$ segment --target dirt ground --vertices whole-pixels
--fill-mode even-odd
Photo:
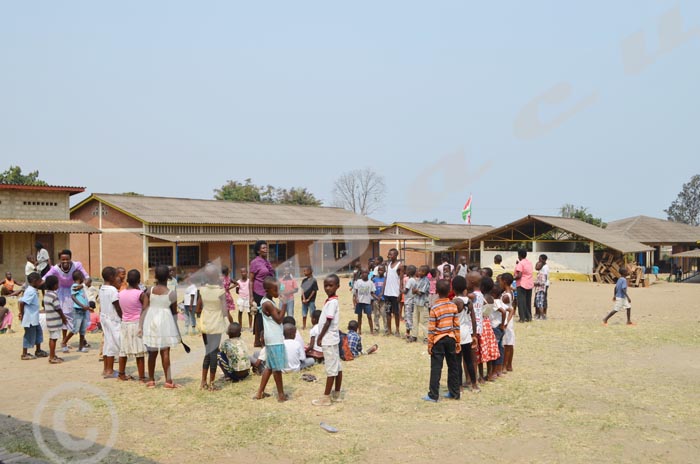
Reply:
[[[643,462],[696,463],[700,448],[700,285],[659,282],[646,289],[630,289],[635,327],[626,327],[623,314],[614,317],[606,328],[600,322],[612,305],[613,286],[574,282],[555,282],[550,291],[550,320],[516,326],[515,372],[483,387],[481,394],[466,393],[460,401],[444,400],[435,405],[420,400],[427,392],[429,361],[425,346],[390,337],[365,335],[363,345],[380,344],[379,353],[344,363],[345,402],[326,408],[311,407],[310,400],[322,394],[322,382],[306,383],[296,373],[283,376],[292,400],[282,405],[271,399],[251,401],[260,377],[224,386],[220,392],[203,392],[198,389],[203,350],[201,338],[191,335],[184,339],[193,349],[189,355],[180,348],[174,350],[174,378],[185,387],[171,392],[160,387],[149,390],[136,383],[101,379],[96,348],[87,354],[70,353],[63,365],[49,365],[46,360],[20,361],[21,327],[14,334],[0,335],[2,390],[0,397],[0,447],[38,457],[76,459],[107,455],[104,462],[157,462],[178,463],[256,460],[263,462],[382,462],[470,461],[598,463]],[[347,283],[343,281],[341,326],[353,317]],[[331,435],[318,426],[324,421],[340,431]],[[316,366],[310,371],[323,381],[323,366]],[[99,345],[99,334],[88,337],[94,348]],[[243,334],[252,348],[252,333]]]

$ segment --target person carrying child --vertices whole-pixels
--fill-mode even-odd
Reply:
[[[442,395],[446,398],[457,400],[460,398],[460,363],[458,355],[461,351],[460,327],[457,307],[448,297],[450,290],[450,283],[445,280],[439,280],[436,285],[438,298],[430,309],[428,325],[428,352],[431,357],[431,365],[429,391],[423,400],[431,402],[437,402],[439,397],[439,385],[444,361],[446,361],[448,369],[448,392]]]
[[[288,398],[284,391],[282,372],[287,366],[286,352],[284,344],[284,337],[282,323],[285,314],[283,310],[275,305],[273,299],[279,297],[279,287],[277,279],[272,276],[267,276],[263,283],[265,295],[260,302],[260,309],[262,320],[262,329],[266,355],[266,363],[258,390],[253,399],[259,400],[271,396],[264,391],[271,375],[275,382],[278,395],[278,402],[285,402]]]
[[[48,361],[52,364],[58,364],[63,362],[64,360],[56,355],[56,351],[57,339],[62,338],[61,329],[65,320],[57,294],[58,284],[58,280],[56,276],[48,276],[44,283],[45,290],[43,304],[45,312],[47,329],[49,334],[49,356]]]
[[[319,324],[322,324],[318,340],[323,350],[324,362],[327,378],[323,398],[311,400],[314,406],[327,406],[334,402],[342,402],[341,389],[343,377],[343,371],[340,359],[339,345],[340,341],[339,324],[340,318],[337,291],[340,285],[340,278],[335,274],[331,274],[324,279],[324,289],[328,297],[323,308]]]
[[[84,275],[81,271],[77,270],[73,272],[73,284],[71,288],[71,297],[73,301],[73,318],[72,329],[67,332],[62,341],[63,351],[68,352],[67,344],[74,334],[79,334],[79,347],[78,352],[84,353],[89,351],[86,346],[86,340],[85,336],[87,332],[87,328],[90,324],[90,314],[93,310],[89,305],[89,301],[84,286]]]
[[[43,341],[43,333],[39,321],[40,304],[37,290],[44,284],[40,274],[36,272],[32,272],[27,278],[28,286],[19,300],[19,317],[24,329],[23,346],[21,360],[30,360],[39,357],[48,357],[48,353],[41,349],[41,344]],[[35,346],[35,352],[33,356],[27,351]]]
[[[217,356],[218,364],[222,371],[226,380],[233,382],[238,382],[248,377],[251,367],[250,356],[246,344],[241,338],[241,324],[233,322],[228,325],[227,332],[228,338],[222,344]]]
[[[353,293],[353,302],[358,321],[358,334],[361,334],[362,330],[362,318],[363,314],[366,315],[370,330],[370,334],[374,334],[374,327],[372,319],[372,302],[376,289],[374,282],[369,280],[369,273],[367,269],[362,269],[358,280],[354,283],[352,291]]]
[[[119,291],[119,302],[122,312],[122,320],[120,328],[120,345],[118,379],[124,381],[137,379],[131,376],[127,376],[125,371],[128,358],[135,358],[136,362],[139,382],[147,383],[145,372],[145,360],[146,349],[142,338],[139,334],[139,322],[143,308],[149,306],[148,295],[140,289],[141,274],[137,269],[128,270],[126,280],[128,285],[127,289]]]

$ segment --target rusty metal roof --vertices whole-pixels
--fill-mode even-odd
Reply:
[[[93,227],[81,221],[71,220],[26,220],[0,219],[0,232],[9,233],[100,233],[99,229]]]
[[[362,241],[379,240],[383,238],[380,234],[351,234],[343,235],[319,234],[315,235],[301,234],[286,234],[282,235],[278,234],[262,234],[258,235],[252,234],[183,234],[179,235],[169,234],[149,234],[143,234],[149,237],[174,243],[195,242],[201,243],[212,242],[239,243],[254,243],[259,240],[264,240],[271,244],[278,242],[301,241],[326,242],[339,241]]]

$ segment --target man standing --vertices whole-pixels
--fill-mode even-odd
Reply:
[[[51,266],[51,260],[48,251],[44,248],[42,243],[36,241],[35,247],[37,252],[36,259],[36,271],[40,273],[43,278],[49,270]]]
[[[534,286],[533,277],[533,267],[531,262],[526,257],[528,252],[523,248],[518,249],[518,260],[516,264],[514,277],[516,281],[517,289],[517,300],[519,319],[520,322],[531,322],[532,318],[531,310],[532,296],[532,290]]]
[[[459,261],[456,274],[459,276],[466,277],[468,270],[468,261],[466,256],[465,255],[461,255],[459,259]]]
[[[387,324],[388,334],[392,334],[391,323],[392,314],[393,315],[396,327],[396,336],[400,337],[400,318],[399,297],[403,292],[403,280],[404,266],[398,259],[398,250],[393,248],[388,251],[386,268],[387,270],[384,294],[386,301]]]

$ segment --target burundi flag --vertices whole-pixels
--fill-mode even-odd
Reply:
[[[470,193],[470,196],[463,208],[462,214],[462,218],[465,223],[467,224],[471,224],[472,202],[472,196]]]

